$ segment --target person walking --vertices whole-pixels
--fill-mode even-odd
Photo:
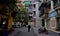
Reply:
[[[28,25],[28,32],[30,32],[31,27],[32,26]]]

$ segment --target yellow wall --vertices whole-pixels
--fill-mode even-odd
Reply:
[[[10,16],[9,20],[8,21],[8,29],[10,29],[12,27],[13,17]],[[1,15],[0,14],[0,19],[3,18],[7,18],[7,16]]]
[[[13,20],[13,17],[10,17],[9,21],[8,19],[8,29],[11,29]]]
[[[2,15],[0,13],[0,19],[3,18],[4,18],[8,19],[8,24],[7,28],[10,29],[12,27],[13,17],[11,17],[11,12],[13,11],[9,10],[6,10],[6,12],[8,12],[3,14],[9,15],[9,19],[8,18],[8,16]],[[4,10],[1,8],[5,8],[1,5],[0,6],[0,10]]]

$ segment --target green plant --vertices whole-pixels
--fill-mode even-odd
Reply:
[[[15,21],[21,21],[21,20],[23,17],[24,21],[28,21],[28,11],[25,7],[24,5],[21,5],[15,18]]]

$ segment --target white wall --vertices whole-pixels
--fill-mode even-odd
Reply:
[[[36,27],[40,28],[41,27],[41,23],[39,15],[39,10],[38,10],[40,5],[39,4],[41,3],[37,2],[36,3]]]
[[[53,7],[54,9],[53,4],[54,4],[52,0],[51,3],[51,11],[54,11]]]

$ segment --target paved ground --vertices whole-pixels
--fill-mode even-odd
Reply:
[[[32,30],[32,28],[30,32],[28,32],[27,28],[22,28],[18,29],[15,30],[18,30],[13,33],[8,36],[39,36]]]
[[[20,30],[20,34],[16,35],[19,36],[39,36],[34,32],[33,32],[32,28],[30,32],[28,32],[27,28],[21,28]]]
[[[8,36],[51,36],[53,35],[42,33],[44,34],[39,34],[37,30],[37,28],[32,29],[30,30],[32,31],[28,32],[27,28],[23,27],[24,28],[17,28],[16,27],[15,32],[12,33]]]
[[[38,30],[38,28],[34,27],[33,28],[37,35],[38,33],[38,36],[53,36],[50,34],[40,33],[39,35]]]
[[[38,28],[34,27],[33,22],[29,22],[29,23],[32,27],[31,31],[29,33],[26,26],[26,28],[22,27],[24,28],[16,28],[14,32],[9,35],[10,36],[51,36],[53,35],[42,33],[44,34],[39,34],[38,32]]]

